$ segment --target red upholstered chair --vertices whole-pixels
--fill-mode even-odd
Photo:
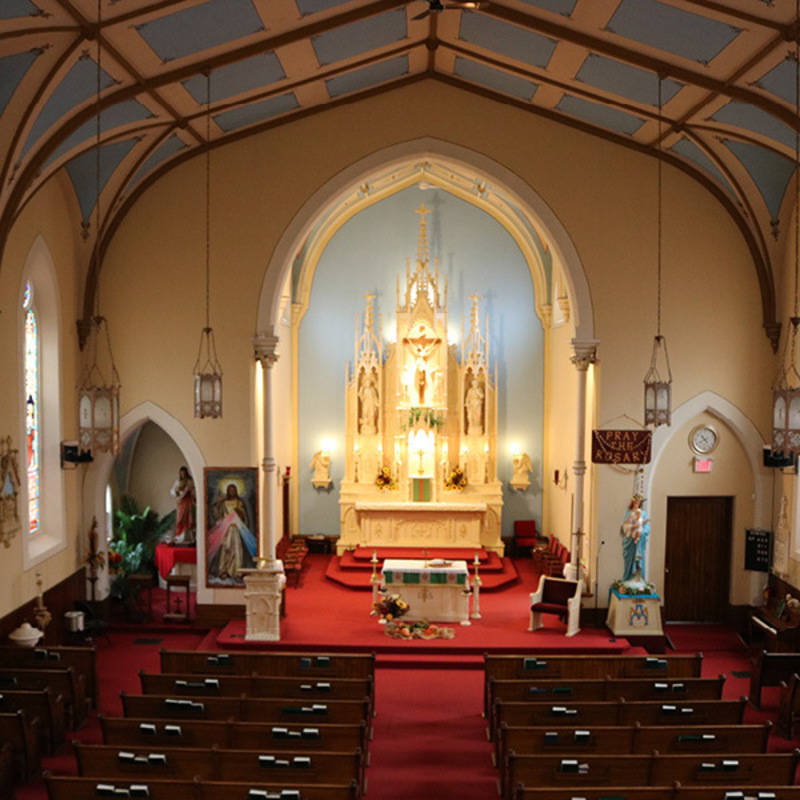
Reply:
[[[523,547],[531,549],[543,543],[537,532],[535,520],[516,520],[514,523],[514,554],[518,555]]]
[[[531,608],[529,630],[534,631],[543,626],[541,615],[545,613],[555,614],[566,618],[567,627],[566,636],[570,637],[578,633],[580,629],[581,588],[579,582],[542,575],[536,592],[530,594]]]

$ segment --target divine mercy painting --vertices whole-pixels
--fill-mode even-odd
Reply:
[[[231,468],[209,467],[204,469],[205,489],[207,587],[235,587],[244,586],[244,581],[238,570],[255,567],[258,553],[258,472],[256,468]]]

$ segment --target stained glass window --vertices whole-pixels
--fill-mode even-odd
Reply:
[[[25,352],[24,371],[26,406],[26,437],[29,531],[32,535],[40,530],[40,494],[41,490],[40,443],[40,377],[39,338],[38,323],[35,311],[32,305],[32,293],[30,284],[26,284],[23,302],[26,308],[25,321]]]

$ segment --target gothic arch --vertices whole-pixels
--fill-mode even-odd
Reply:
[[[158,425],[175,443],[182,453],[195,482],[198,494],[198,508],[202,507],[201,499],[203,470],[206,463],[200,448],[184,426],[174,417],[162,408],[149,401],[145,401],[126,413],[120,420],[120,440],[121,444],[137,432],[148,422]],[[105,490],[110,478],[114,457],[110,452],[96,455],[88,470],[84,499],[84,516],[82,529],[88,530],[93,517],[98,520],[99,540],[104,544],[107,538],[105,519]],[[199,578],[205,574],[205,515],[197,512],[197,602],[212,602],[213,593],[205,587],[205,581]],[[102,578],[105,584],[97,583],[98,597],[104,597],[108,590],[108,573],[104,572]]]
[[[449,164],[461,171],[473,176],[477,186],[483,178],[496,189],[508,213],[500,213],[485,200],[481,191],[470,191],[465,186],[459,196],[493,215],[521,246],[531,269],[538,302],[549,301],[544,273],[533,253],[521,244],[530,233],[524,230],[523,216],[542,233],[548,247],[552,249],[554,265],[561,271],[567,286],[576,340],[594,340],[594,322],[590,291],[581,260],[568,233],[551,209],[538,194],[515,174],[487,156],[451,143],[427,137],[385,148],[370,155],[349,166],[311,195],[287,227],[270,257],[259,296],[256,329],[259,334],[267,334],[278,329],[282,288],[296,256],[315,231],[315,225],[328,214],[335,221],[333,231],[360,209],[404,187],[402,183],[387,186],[385,193],[367,193],[355,203],[346,201],[354,187],[361,187],[377,176],[391,175],[392,171],[427,162],[445,167]],[[444,178],[440,178],[440,185],[449,190],[456,188],[455,183],[447,185]],[[419,181],[419,173],[407,178],[406,185]],[[432,180],[432,173],[425,172],[426,179]],[[323,250],[327,239],[323,238],[320,243]]]

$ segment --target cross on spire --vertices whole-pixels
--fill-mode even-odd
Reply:
[[[430,212],[423,202],[419,208],[414,211],[420,215],[420,220],[418,240],[418,250],[417,259],[420,264],[427,264],[429,257],[426,222],[426,217]]]

